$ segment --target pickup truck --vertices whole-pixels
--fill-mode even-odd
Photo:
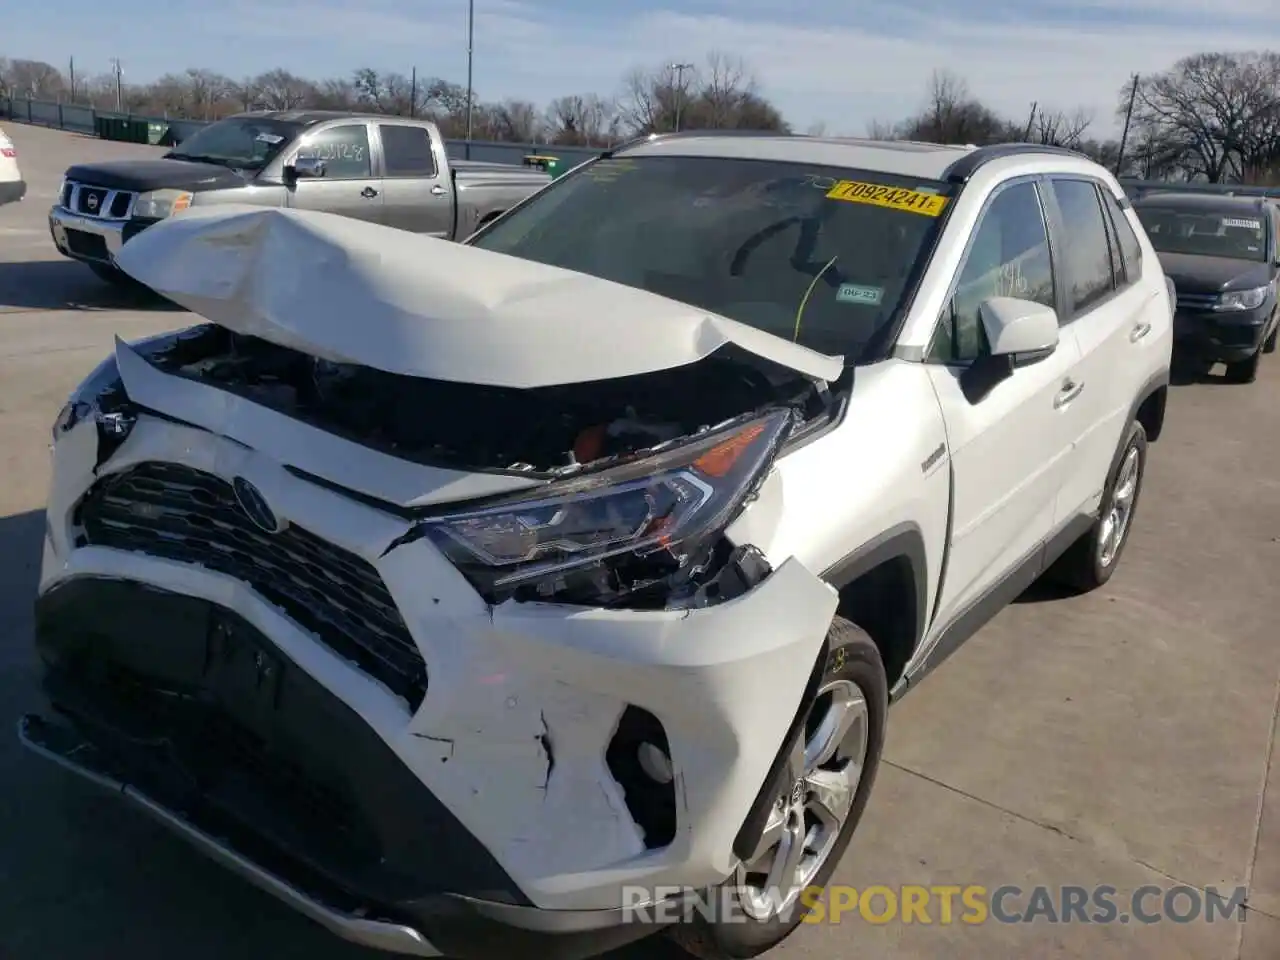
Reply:
[[[754,958],[799,929],[855,832],[875,782],[891,707],[1038,577],[1095,590],[1116,574],[1136,519],[1149,450],[1162,431],[1172,349],[1173,295],[1157,256],[1112,174],[1083,156],[1026,143],[973,148],[765,135],[672,135],[621,148],[579,166],[462,243],[442,243],[313,211],[224,206],[173,217],[123,247],[120,268],[201,317],[190,329],[115,348],[57,415],[35,634],[50,711],[20,721],[25,746],[147,812],[200,849],[344,938],[408,955],[590,957],[662,928],[705,960]]]
[[[429,121],[390,116],[321,111],[245,112],[206,126],[160,157],[75,165],[68,169],[48,221],[53,241],[63,255],[84,262],[107,281],[130,282],[114,263],[122,243],[148,227],[185,208],[232,203],[322,211],[451,240],[462,239],[549,182],[549,173],[514,165],[450,160],[437,127]]]

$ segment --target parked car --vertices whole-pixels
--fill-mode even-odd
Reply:
[[[288,111],[239,114],[204,127],[161,157],[75,165],[68,170],[49,219],[53,242],[64,255],[88,264],[100,277],[115,282],[126,282],[114,261],[124,241],[178,211],[230,203],[324,211],[437,237],[460,240],[550,181],[548,173],[515,165],[450,160],[436,125],[428,121],[381,115],[363,115],[323,111]]]
[[[1208,361],[1225,363],[1227,379],[1241,384],[1256,380],[1262,354],[1276,351],[1280,317],[1276,293],[1280,271],[1280,213],[1273,201],[1258,197],[1153,193],[1134,205],[1177,295],[1175,334],[1179,347]]]
[[[27,188],[18,166],[16,148],[11,140],[0,127],[0,205],[18,201],[25,196]]]
[[[701,957],[753,957],[789,936],[828,879],[863,815],[881,757],[889,706],[1042,574],[1089,590],[1111,579],[1131,534],[1151,442],[1161,434],[1171,355],[1173,299],[1154,252],[1112,175],[1080,155],[1025,144],[975,149],[800,137],[675,135],[632,146],[579,167],[461,244],[437,244],[372,224],[294,209],[198,208],[150,229],[122,248],[121,268],[206,319],[191,329],[117,347],[59,414],[35,632],[53,716],[23,718],[24,744],[134,803],[232,868],[347,939],[407,954],[482,957],[527,946],[549,956],[588,957],[654,931],[657,918]],[[722,912],[682,915],[696,889]]]

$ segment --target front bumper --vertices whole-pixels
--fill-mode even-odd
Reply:
[[[50,209],[48,220],[51,238],[59,251],[65,256],[83,262],[113,266],[115,257],[126,241],[155,222],[151,220],[98,218],[80,215],[58,204]]]
[[[1260,309],[1233,313],[1192,310],[1180,310],[1175,314],[1174,325],[1175,342],[1178,347],[1210,360],[1229,363],[1248,359],[1259,350],[1275,319],[1276,304],[1271,300]]]
[[[85,420],[57,441],[41,587],[40,643],[50,667],[50,700],[79,721],[79,733],[124,767],[111,778],[162,805],[212,836],[245,835],[236,855],[301,891],[321,905],[340,916],[380,916],[416,931],[451,956],[475,951],[474,925],[441,918],[441,902],[518,928],[557,929],[596,926],[623,940],[635,936],[619,912],[639,887],[701,889],[723,880],[736,867],[735,840],[752,813],[801,703],[837,602],[834,592],[793,558],[743,596],[704,609],[632,611],[509,603],[490,609],[428,541],[403,538],[412,523],[283,466],[276,457],[293,444],[269,410],[198,405],[210,419],[201,430],[143,414],[123,444],[103,460],[96,425]],[[76,508],[99,480],[148,463],[174,464],[226,481],[247,477],[284,521],[361,559],[378,573],[426,665],[429,683],[420,705],[406,702],[245,581],[194,562],[82,542]],[[182,790],[184,761],[156,758],[104,738],[113,710],[60,670],[60,649],[85,650],[90,661],[143,678],[149,701],[164,701],[175,686],[229,716],[271,758],[238,780],[243,797]],[[260,778],[284,760],[313,795],[337,795],[352,824],[346,846],[305,825],[302,809]],[[230,623],[261,661],[288,686],[284,694],[263,694],[254,669],[232,680],[209,672],[209,622]],[[619,772],[618,754],[635,757],[640,737],[666,742],[672,781],[654,791]],[[245,443],[258,428],[278,437],[270,455]],[[165,376],[172,406],[196,386]],[[554,940],[568,950],[573,938],[561,931]],[[371,456],[351,444],[347,460]],[[653,810],[669,802],[667,824]]]
[[[17,180],[15,181],[6,181],[0,182],[0,205],[22,200],[26,194],[27,190],[27,183],[23,180]]]

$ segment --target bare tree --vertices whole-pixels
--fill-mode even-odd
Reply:
[[[46,62],[23,59],[12,59],[4,62],[0,88],[5,91],[6,96],[17,98],[45,99],[49,100],[61,98],[68,90],[69,84],[59,69]]]
[[[758,93],[758,84],[742,59],[723,53],[711,53],[702,68],[692,69],[666,65],[654,70],[634,69],[625,76],[619,101],[619,113],[625,126],[634,134],[671,131],[679,127],[685,129],[714,129],[723,128],[777,130],[787,129],[784,120],[775,108]]]
[[[1093,115],[1085,109],[1078,109],[1069,113],[1065,111],[1040,109],[1035,113],[1031,127],[1030,141],[1034,143],[1071,148],[1077,148],[1081,145],[1084,135],[1093,122]]]
[[[292,110],[302,106],[318,94],[314,84],[283,69],[275,69],[259,75],[253,80],[257,101],[265,110]]]
[[[1162,154],[1162,165],[1182,168],[1190,175],[1217,182],[1276,164],[1274,132],[1278,108],[1277,85],[1280,80],[1280,55],[1269,53],[1204,53],[1181,59],[1172,69],[1143,79],[1137,87],[1132,126],[1134,133]],[[1127,108],[1128,89],[1120,108]]]

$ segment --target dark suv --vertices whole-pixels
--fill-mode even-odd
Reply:
[[[1280,312],[1277,308],[1277,275],[1280,271],[1280,249],[1277,244],[1280,222],[1275,204],[1263,198],[1165,193],[1147,194],[1133,205],[1176,292],[1175,342],[1206,360],[1225,363],[1228,379],[1242,384],[1255,380],[1262,354],[1276,350]]]

